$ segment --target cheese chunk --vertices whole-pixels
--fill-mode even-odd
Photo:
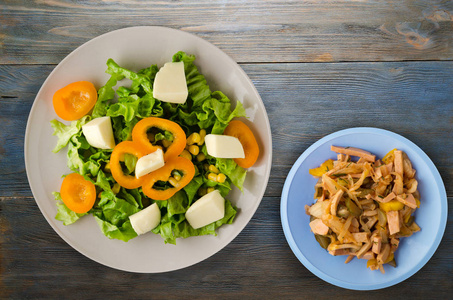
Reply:
[[[219,220],[223,218],[225,214],[225,201],[218,190],[215,190],[202,197],[192,204],[190,208],[186,212],[185,216],[190,225],[195,229],[197,229],[212,223]]]
[[[136,164],[135,171],[136,178],[142,177],[143,176],[164,166],[165,162],[164,161],[163,152],[160,148],[155,151],[138,159],[138,160]]]
[[[94,119],[82,126],[82,131],[89,144],[93,147],[103,149],[112,149],[115,147],[115,143],[112,129],[111,120],[109,116],[101,117]]]
[[[232,136],[208,134],[205,138],[206,147],[207,149],[207,153],[212,156],[218,158],[244,158],[245,156],[243,148],[238,138]]]
[[[155,202],[153,204],[142,210],[130,216],[129,217],[132,226],[135,232],[139,235],[146,233],[158,226],[161,220],[161,213],[159,208]]]
[[[169,62],[164,65],[156,74],[153,86],[153,97],[157,99],[165,102],[176,103],[181,104],[186,102],[188,95],[188,91],[184,69],[184,62]]]

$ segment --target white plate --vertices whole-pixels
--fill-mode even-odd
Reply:
[[[182,31],[160,27],[131,27],[104,34],[82,45],[66,57],[53,71],[46,80],[37,95],[29,116],[25,137],[25,162],[29,184],[40,210],[54,230],[73,248],[93,260],[110,267],[131,272],[154,273],[176,270],[198,263],[219,251],[234,239],[248,223],[258,207],[266,189],[271,167],[272,145],[269,121],[262,101],[251,81],[240,67],[222,51],[203,39]],[[222,90],[234,103],[241,100],[249,118],[247,122],[254,132],[261,148],[261,154],[255,166],[249,169],[243,193],[234,188],[227,197],[240,209],[233,225],[226,225],[219,228],[217,236],[203,236],[177,240],[177,245],[165,244],[161,237],[152,233],[140,236],[126,243],[118,240],[110,240],[104,236],[91,215],[84,217],[72,225],[65,226],[54,218],[57,212],[52,192],[59,191],[62,180],[61,176],[70,172],[66,165],[66,148],[56,155],[51,152],[57,141],[49,122],[57,117],[52,107],[52,97],[55,91],[74,81],[85,80],[93,82],[98,88],[105,84],[109,77],[105,72],[107,59],[112,58],[121,66],[137,71],[153,64],[160,66],[172,59],[172,55],[181,50],[196,55],[195,63],[206,78],[212,90]]]
[[[396,284],[410,277],[423,267],[433,255],[439,245],[445,230],[447,220],[448,204],[445,188],[439,173],[432,161],[419,147],[407,139],[390,131],[374,128],[352,128],[333,133],[322,138],[307,149],[294,164],[288,175],[282,192],[281,209],[282,224],[286,238],[293,252],[305,267],[318,277],[330,283],[344,288],[356,290],[371,290],[385,288]],[[415,221],[421,227],[421,231],[402,239],[399,247],[394,256],[398,267],[384,266],[385,274],[378,271],[372,271],[366,268],[366,260],[353,259],[350,263],[344,264],[346,256],[333,256],[320,247],[309,227],[309,217],[305,213],[304,206],[314,203],[313,197],[315,183],[319,180],[308,173],[309,169],[317,167],[328,158],[336,160],[336,154],[330,150],[330,145],[357,147],[371,152],[380,158],[395,147],[402,150],[408,155],[415,170],[420,194],[421,207],[415,211]]]

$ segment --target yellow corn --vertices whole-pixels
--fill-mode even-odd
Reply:
[[[190,147],[189,145],[189,149],[188,151],[193,155],[198,155],[199,153],[199,147],[196,145],[191,145]]]
[[[170,177],[168,181],[172,186],[177,187],[178,187],[179,183],[178,182],[174,177]]]
[[[174,175],[173,173],[173,177],[176,181],[180,181],[182,177],[181,176],[181,175],[175,173]]]
[[[206,159],[206,155],[205,157],[204,153],[199,153],[197,156],[197,161],[200,162]]]
[[[168,148],[172,143],[172,142],[165,139],[162,140],[162,145],[166,148]]]
[[[199,146],[203,145],[206,134],[206,130],[205,129],[201,129],[199,134],[200,138],[199,142],[198,140],[198,144]]]
[[[117,194],[120,190],[120,185],[117,183],[116,182],[112,188],[112,192],[115,194]]]
[[[154,142],[155,140],[155,135],[151,133],[149,133],[148,132],[147,137],[150,142]]]
[[[208,164],[204,164],[203,167],[205,171],[209,171],[209,165]]]
[[[180,155],[180,156],[185,158],[189,160],[192,160],[192,156],[187,150],[183,150]]]
[[[187,145],[189,145],[198,144],[201,138],[200,139],[200,134],[195,132],[193,133],[188,137],[186,141]]]
[[[105,173],[106,172],[110,172],[109,173],[111,172],[110,163],[111,162],[107,162],[104,168]]]
[[[209,193],[215,190],[215,188],[214,187],[210,187],[208,188],[207,189],[207,193]]]
[[[209,165],[209,169],[208,170],[213,173],[218,174],[219,172],[219,170],[213,165]]]
[[[219,173],[216,177],[216,181],[220,183],[224,183],[226,179],[226,175],[222,173]]]
[[[207,179],[208,178],[209,180],[216,181],[217,181],[217,174],[213,173],[208,173]]]
[[[200,187],[198,190],[198,195],[200,196],[202,196],[206,195],[207,191],[207,189],[203,187]]]

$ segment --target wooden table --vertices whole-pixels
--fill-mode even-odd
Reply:
[[[1,0],[0,5],[0,167],[0,298],[159,298],[296,298],[319,299],[336,297],[380,299],[385,296],[400,298],[446,299],[453,294],[453,210],[453,1],[429,0],[348,1],[322,0],[297,1],[279,0],[224,1],[216,0],[172,1],[71,1],[67,0],[15,1]],[[62,59],[81,44],[103,33],[117,29],[136,25],[155,25],[171,27],[195,34],[216,45],[238,62],[252,80],[263,99],[270,120],[273,136],[273,160],[271,177],[261,205],[249,224],[231,244],[209,259],[188,268],[163,274],[134,274],[109,268],[90,260],[72,248],[55,233],[38,209],[27,182],[23,153],[24,134],[28,115],[35,96],[47,76]],[[279,208],[283,183],[293,163],[304,150],[323,136],[341,129],[359,126],[379,127],[403,135],[423,149],[437,166],[447,189],[449,208],[448,224],[442,242],[431,260],[416,274],[400,284],[383,290],[360,292],[342,289],[324,282],[305,268],[291,252],[282,231]]]

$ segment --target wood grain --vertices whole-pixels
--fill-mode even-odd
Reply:
[[[338,130],[353,127],[377,127],[396,132],[411,140],[424,150],[433,161],[441,173],[449,196],[453,196],[453,156],[449,154],[453,148],[453,72],[453,62],[420,62],[414,63],[322,63],[241,65],[253,81],[264,102],[270,120],[273,137],[273,175],[270,179],[267,195],[276,197],[280,195],[284,180],[291,166],[302,152],[317,140],[328,134]],[[0,196],[31,196],[25,172],[23,157],[23,139],[29,110],[41,84],[52,70],[54,66],[0,66],[0,107],[2,123],[7,125],[0,132],[0,140],[7,142],[0,145]]]
[[[139,298],[178,299],[182,298],[223,299],[237,297],[243,299],[331,299],[337,295],[349,299],[363,299],[364,295],[369,299],[382,299],[383,295],[393,295],[391,299],[447,299],[453,291],[451,280],[451,267],[453,263],[451,248],[453,241],[453,205],[449,209],[449,222],[443,239],[436,253],[420,272],[398,285],[382,290],[367,292],[361,292],[342,289],[326,283],[308,271],[297,259],[291,251],[284,237],[280,222],[279,210],[280,198],[266,196],[251,221],[239,236],[230,244],[218,253],[199,264],[174,272],[159,274],[137,274],[115,270],[101,265],[87,258],[66,244],[52,229],[44,219],[32,198],[3,198],[0,202],[0,298],[20,299],[29,298],[61,298],[68,299],[84,297],[94,299],[103,297],[120,298],[126,296],[132,299]],[[449,203],[453,203],[453,198],[449,197]]]
[[[313,62],[430,60],[450,60],[453,55],[453,2],[441,0],[398,0],[376,1],[325,0],[297,1],[280,0],[266,1],[259,0],[245,1],[202,0],[190,1],[140,1],[136,0],[120,1],[77,1],[61,0],[9,1],[1,0],[0,64],[56,64],[77,47],[96,36],[113,30],[131,26],[164,26],[178,29],[195,34],[218,46],[238,62]]]
[[[330,299],[337,297],[348,299],[450,299],[453,292],[453,105],[453,1],[437,0],[231,0],[156,1],[134,0],[95,0],[91,1],[49,0],[22,1],[0,0],[0,202],[0,299],[35,299],[126,298],[178,299],[183,298],[218,299]],[[25,128],[29,112],[39,88],[53,69],[65,56],[87,41],[106,32],[131,26],[164,26],[195,34],[216,45],[239,63],[252,80],[261,96],[269,116],[273,138],[272,172],[263,200],[251,221],[232,243],[205,261],[178,271],[160,274],[135,274],[109,268],[92,261],[75,250],[60,238],[46,221],[36,204],[27,181],[23,152]],[[285,179],[292,165],[303,151],[322,137],[338,130],[358,126],[383,128],[405,136],[427,153],[439,170],[447,191],[449,207],[446,231],[438,250],[420,271],[402,283],[383,290],[361,292],[342,289],[327,283],[315,276],[298,261],[286,242],[280,220],[280,197]]]

